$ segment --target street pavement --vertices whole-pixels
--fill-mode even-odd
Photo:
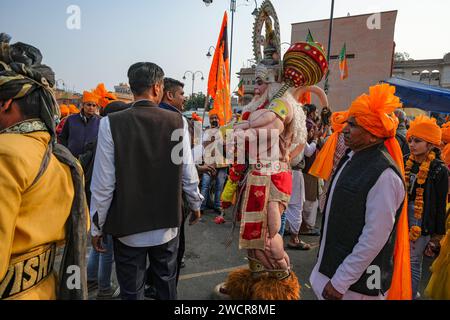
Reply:
[[[186,240],[185,267],[181,271],[180,279],[178,287],[178,300],[205,300],[216,299],[213,293],[216,285],[224,281],[230,271],[238,268],[247,267],[246,250],[238,250],[239,222],[234,230],[232,244],[227,248],[226,243],[232,232],[231,212],[227,211],[225,215],[226,223],[217,225],[214,221],[216,214],[212,211],[207,211],[197,225],[189,226],[186,222]],[[308,300],[317,300],[309,282],[309,276],[316,262],[319,246],[319,237],[302,236],[302,240],[310,244],[313,249],[306,251],[287,249],[292,267],[298,278],[301,286],[301,299]],[[433,259],[424,258],[423,273],[420,289],[422,295],[430,276],[429,269]],[[89,292],[89,299],[96,299],[96,292]],[[115,269],[113,269],[113,283],[117,284]],[[320,215],[317,219],[318,228],[321,221]],[[288,235],[283,238],[287,244]]]
[[[186,252],[185,259],[186,267],[182,269],[178,290],[178,299],[193,300],[205,300],[214,298],[212,294],[215,286],[225,280],[229,271],[247,265],[245,250],[238,250],[239,223],[233,235],[233,241],[230,247],[226,247],[225,243],[229,236],[232,228],[231,215],[228,211],[225,216],[227,223],[218,225],[214,223],[215,214],[211,212],[204,215],[201,222],[193,226],[186,225]],[[319,248],[319,237],[302,236],[301,239],[312,246],[311,250],[306,251],[287,249],[292,267],[298,278],[301,286],[301,299],[312,300],[317,300],[309,282],[309,276],[316,262]],[[420,292],[423,293],[430,276],[429,270],[432,260],[425,257],[423,268],[424,273],[422,279]],[[318,228],[321,221],[321,215],[317,219]],[[286,244],[289,238],[285,235],[284,239]]]

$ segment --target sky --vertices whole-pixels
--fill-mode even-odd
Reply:
[[[166,76],[181,80],[186,71],[201,71],[206,79],[202,81],[200,73],[196,74],[194,92],[205,92],[211,61],[206,56],[209,47],[216,44],[224,11],[229,10],[229,30],[231,30],[230,0],[215,0],[207,7],[202,0],[16,0],[0,0],[0,31],[12,35],[12,42],[24,42],[39,47],[44,57],[43,62],[53,68],[61,86],[64,81],[66,89],[80,91],[93,88],[102,81],[110,91],[120,82],[127,82],[127,71],[130,65],[139,61],[148,61],[156,63],[162,67]],[[335,17],[398,10],[395,34],[396,50],[409,53],[412,59],[442,58],[450,49],[450,20],[448,16],[450,9],[450,0],[335,0]],[[331,0],[272,0],[280,22],[281,42],[290,42],[292,23],[330,18]],[[232,62],[232,90],[236,88],[238,81],[236,74],[242,66],[248,66],[248,59],[253,59],[252,45],[252,29],[254,18],[251,14],[255,7],[255,1],[237,0],[237,9],[234,16],[234,28]],[[72,4],[80,8],[80,29],[69,29],[66,25],[72,14],[66,11]],[[192,77],[189,72],[186,80],[185,93],[190,94],[192,90]],[[259,6],[263,0],[256,0]]]

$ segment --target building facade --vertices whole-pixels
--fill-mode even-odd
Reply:
[[[441,59],[412,60],[402,61],[397,61],[394,63],[393,76],[426,84],[450,89],[450,53],[448,53]]]
[[[115,86],[114,87],[115,92],[113,93],[116,95],[117,99],[122,101],[128,103],[132,102],[134,99],[130,88],[128,84],[126,83],[120,83],[119,85]]]
[[[347,109],[352,101],[361,94],[367,92],[369,87],[392,76],[394,51],[395,50],[394,35],[397,10],[379,13],[342,17],[333,19],[333,28],[329,66],[330,72],[328,82],[328,91],[329,105],[334,112]],[[305,41],[310,30],[314,40],[322,44],[326,53],[328,49],[329,19],[319,20],[292,24],[291,43]],[[244,102],[250,101],[254,87],[254,68],[243,68],[239,74],[241,80],[243,78],[245,91]],[[340,80],[339,61],[339,55],[345,42],[349,73],[348,79]],[[324,89],[324,80],[318,85]],[[319,104],[313,96],[313,103]]]
[[[238,74],[239,78],[243,83],[242,82],[244,89],[244,96],[239,98],[239,105],[245,105],[249,103],[253,97],[254,93],[255,83],[255,65],[251,66],[253,67],[247,68],[241,68],[240,72]]]

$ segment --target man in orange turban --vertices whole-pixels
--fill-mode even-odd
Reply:
[[[422,262],[424,253],[433,256],[432,250],[439,247],[439,242],[446,231],[445,224],[448,187],[448,169],[441,160],[439,147],[441,143],[442,135],[441,129],[437,124],[435,119],[420,114],[411,124],[406,136],[408,141],[411,153],[406,162],[405,175],[409,199],[408,208],[408,221],[410,230],[411,250],[410,256],[411,260],[412,288],[413,297],[418,297],[418,290],[422,272]]]
[[[78,157],[87,151],[86,147],[97,139],[100,120],[100,116],[98,114],[98,104],[99,98],[95,93],[88,91],[83,91],[82,106],[80,114],[73,114],[68,117],[59,136],[59,141],[70,150],[75,157]]]
[[[351,149],[341,160],[332,179],[325,211],[325,217],[318,261],[311,274],[310,281],[315,292],[319,299],[350,299],[354,300],[371,299],[411,299],[411,281],[409,261],[409,248],[403,172],[402,154],[395,136],[398,121],[392,111],[401,106],[399,98],[394,95],[395,88],[386,84],[380,84],[370,88],[369,94],[363,94],[354,101],[349,108],[347,123],[343,130],[345,144]],[[378,281],[372,282],[376,271]]]
[[[67,116],[68,114],[69,116],[70,111],[68,106],[64,104],[61,104],[60,107],[61,119]]]

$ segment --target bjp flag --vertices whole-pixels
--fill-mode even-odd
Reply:
[[[231,120],[232,116],[230,86],[229,56],[228,49],[227,24],[227,14],[225,11],[220,32],[209,74],[208,83],[208,94],[212,97],[214,101],[212,110],[216,111],[219,117],[220,126],[223,126]]]
[[[345,80],[348,76],[348,66],[346,54],[346,45],[344,42],[344,45],[342,49],[341,50],[339,57],[339,62],[340,76],[341,80]]]

